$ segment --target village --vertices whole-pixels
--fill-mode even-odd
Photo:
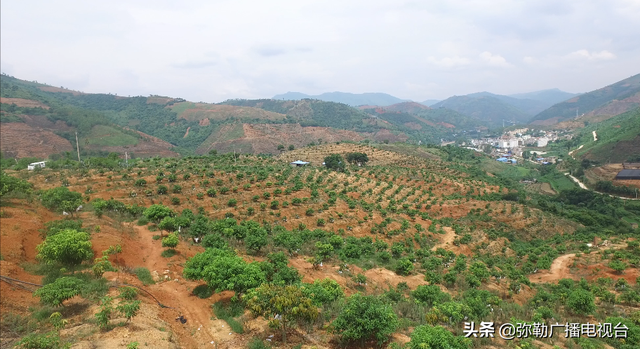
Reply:
[[[569,131],[552,131],[538,130],[526,128],[521,128],[512,130],[506,131],[499,137],[489,137],[474,139],[465,142],[460,145],[466,148],[485,153],[490,155],[498,161],[505,163],[517,164],[520,161],[529,161],[543,165],[552,164],[563,160],[556,155],[552,155],[545,151],[548,144],[557,140],[570,139],[572,137]]]

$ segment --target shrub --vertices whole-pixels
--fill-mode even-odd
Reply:
[[[147,268],[143,267],[137,267],[139,268],[135,268],[133,272],[135,273],[138,278],[145,286],[148,285],[155,284],[155,282],[150,272]]]
[[[472,347],[471,339],[460,336],[455,336],[448,330],[441,326],[436,326],[422,325],[415,328],[415,330],[410,334],[411,339],[405,348],[410,349],[420,349],[424,348],[437,349],[464,349]]]
[[[227,205],[230,207],[234,207],[236,206],[238,201],[236,200],[238,199],[233,198],[231,199],[229,199]]]
[[[58,306],[62,305],[62,302],[71,298],[72,298],[80,293],[85,284],[83,280],[73,277],[62,277],[57,279],[52,283],[45,285],[34,292],[34,296],[40,297],[41,303],[53,306]]]
[[[168,188],[167,187],[163,185],[159,185],[157,188],[157,193],[161,195],[163,195],[167,193],[168,192]]]
[[[50,210],[65,211],[73,214],[78,206],[82,205],[82,194],[72,191],[65,187],[59,187],[43,191],[41,196],[42,204]]]
[[[58,333],[54,331],[46,333],[31,333],[24,337],[17,343],[16,347],[28,349],[51,349],[64,348],[61,343],[60,338]]]
[[[395,313],[389,304],[385,304],[382,300],[374,296],[363,296],[358,292],[347,299],[346,303],[342,310],[336,319],[332,324],[333,332],[339,335],[343,341],[350,342],[358,341],[362,342],[374,337],[379,344],[385,342],[389,337],[398,328],[398,320]]]
[[[583,289],[579,288],[571,292],[567,300],[567,306],[572,312],[576,314],[587,315],[593,313],[596,309],[594,301],[594,297],[592,293]]]
[[[212,296],[214,291],[214,290],[205,284],[204,284],[196,286],[193,290],[192,293],[202,299],[206,299]]]
[[[396,265],[396,273],[399,275],[403,275],[405,276],[410,274],[414,267],[412,262],[408,259],[407,258],[403,258],[398,261]]]
[[[171,233],[162,239],[162,247],[167,247],[174,248],[178,245],[179,241],[179,239],[176,233]]]
[[[80,232],[70,229],[66,229],[54,235],[47,237],[44,242],[37,246],[38,253],[36,257],[44,262],[48,264],[59,263],[68,267],[74,267],[86,260],[91,260],[93,257],[93,252],[89,234],[85,232]]]
[[[134,185],[138,187],[143,187],[147,185],[147,181],[144,179],[139,179],[135,181]]]
[[[181,201],[180,200],[178,197],[172,197],[171,199],[171,203],[174,205],[179,205]]]

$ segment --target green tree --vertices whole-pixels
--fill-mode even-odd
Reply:
[[[389,337],[398,328],[398,319],[391,306],[374,296],[363,296],[358,292],[347,299],[346,303],[339,315],[332,323],[332,331],[340,336],[343,341],[348,342],[353,342],[357,341],[361,343],[368,340],[373,337],[377,340],[378,344],[385,342]]]
[[[32,185],[28,182],[24,180],[11,176],[7,175],[4,171],[0,171],[0,198],[4,197],[5,195],[10,193],[17,192],[30,193],[31,191]]]
[[[162,240],[162,247],[165,247],[174,248],[178,245],[179,241],[179,239],[176,233],[174,233],[176,232],[168,234],[166,238],[165,236]]]
[[[612,260],[608,265],[608,266],[619,274],[622,274],[627,267],[626,263],[623,262],[619,260]]]
[[[578,288],[571,292],[567,300],[567,306],[573,313],[577,314],[586,315],[590,314],[594,312],[596,308],[594,301],[594,296],[592,293],[581,288]]]
[[[439,304],[450,301],[451,297],[446,293],[442,291],[439,286],[435,285],[420,285],[415,290],[411,292],[412,297],[416,300],[417,303],[424,304],[430,307]]]
[[[153,204],[142,213],[147,219],[156,223],[156,224],[166,217],[171,217],[175,216],[175,212],[168,207],[161,204]]]
[[[280,143],[277,147],[277,150],[282,151],[285,149],[285,146],[281,144]]]
[[[131,318],[137,315],[138,311],[139,311],[141,302],[140,300],[135,300],[137,301],[125,302],[121,302],[116,308],[116,310],[120,312],[122,315],[126,317],[128,323],[129,321],[130,323]]]
[[[293,151],[295,149],[294,145],[289,145],[288,148],[289,151]]]
[[[166,231],[172,231],[176,230],[176,222],[175,218],[167,216],[163,218],[161,222],[158,224],[158,228],[160,228],[161,232]]]
[[[257,263],[247,263],[240,257],[231,251],[221,249],[209,248],[205,252],[197,254],[186,262],[183,272],[184,277],[191,280],[204,280],[208,286],[219,292],[230,290],[234,291],[238,294],[246,292],[246,290],[259,286],[266,281],[265,275]]]
[[[85,232],[80,232],[70,229],[66,229],[55,235],[48,236],[43,243],[37,246],[38,253],[36,257],[40,260],[48,264],[59,263],[67,267],[74,267],[86,260],[90,260],[94,256],[89,234]]]
[[[354,164],[358,164],[365,165],[369,160],[369,159],[366,153],[358,152],[354,152],[350,153],[346,153],[346,159],[349,163]]]
[[[396,265],[396,273],[399,275],[409,275],[411,271],[412,271],[414,267],[412,262],[408,259],[407,258],[403,258],[399,260],[398,261]]]
[[[47,190],[42,192],[41,200],[44,206],[51,210],[58,211],[65,211],[74,214],[76,210],[82,203],[82,194],[72,191],[65,187],[59,187]]]
[[[79,294],[82,290],[85,284],[83,280],[73,277],[62,277],[57,279],[52,283],[45,285],[34,292],[34,295],[40,298],[41,303],[52,306],[58,306],[62,305],[63,301],[70,299]]]
[[[268,241],[267,237],[268,237],[267,231],[263,228],[259,228],[249,229],[247,232],[245,239],[245,245],[247,249],[250,253],[254,253],[258,252],[262,248],[267,245]]]
[[[470,348],[472,345],[471,339],[460,336],[455,336],[448,330],[441,326],[436,326],[423,325],[416,327],[410,336],[411,340],[407,345],[406,349],[422,349],[426,348],[433,349],[463,349]]]
[[[263,316],[268,319],[270,327],[275,328],[279,328],[282,330],[283,342],[286,342],[286,335],[287,329],[292,321],[297,320],[314,320],[318,315],[318,309],[313,303],[310,298],[306,297],[298,285],[282,286],[267,284],[264,284],[252,290],[243,297],[246,302],[248,309],[256,316]]]
[[[324,162],[326,168],[338,171],[343,171],[345,168],[345,162],[343,158],[340,154],[330,154],[329,156],[325,157]]]
[[[340,299],[344,298],[344,292],[341,286],[333,279],[326,278],[321,280],[316,279],[312,284],[303,284],[302,290],[306,297],[311,298],[314,303],[319,306],[333,302]]]

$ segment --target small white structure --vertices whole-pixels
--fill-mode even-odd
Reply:
[[[40,161],[42,162],[38,162],[30,163],[27,168],[29,170],[34,170],[37,168],[45,168],[45,161]]]
[[[293,162],[292,162],[289,164],[293,167],[299,167],[304,166],[308,164],[309,164],[309,162],[301,161],[302,160],[298,160]]]

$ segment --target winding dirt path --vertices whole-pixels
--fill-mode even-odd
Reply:
[[[568,254],[560,256],[553,261],[549,271],[543,271],[529,276],[530,281],[540,283],[553,282],[559,280],[563,278],[570,278],[575,280],[579,280],[578,276],[571,274],[569,270],[570,266],[573,261],[575,254]]]
[[[191,290],[202,283],[182,279],[182,265],[185,259],[200,251],[188,247],[188,243],[182,242],[178,247],[179,254],[170,258],[165,258],[161,256],[163,249],[161,239],[155,240],[151,238],[159,232],[150,232],[146,226],[139,226],[132,224],[135,234],[131,241],[123,246],[123,254],[124,263],[130,267],[145,266],[158,281],[154,285],[144,286],[134,277],[124,276],[131,282],[149,291],[163,304],[172,308],[163,308],[159,310],[159,317],[167,323],[178,338],[183,347],[208,347],[231,348],[241,345],[236,341],[241,338],[232,331],[224,320],[212,320],[213,314],[211,305],[219,300],[232,298],[233,292],[223,292],[206,299],[201,299],[192,294]],[[187,323],[183,324],[175,320],[180,314],[187,319]]]

